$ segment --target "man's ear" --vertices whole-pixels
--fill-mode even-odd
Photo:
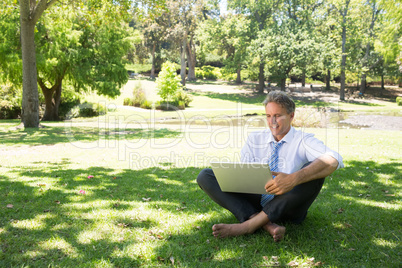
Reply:
[[[294,118],[295,112],[293,112],[290,114],[291,122]]]

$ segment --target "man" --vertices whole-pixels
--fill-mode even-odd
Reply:
[[[282,91],[271,91],[264,102],[269,129],[251,133],[241,152],[241,162],[269,162],[274,178],[265,185],[267,195],[249,194],[222,192],[211,169],[203,169],[197,177],[197,183],[216,203],[232,212],[240,223],[232,224],[215,224],[212,228],[214,237],[238,236],[253,233],[261,227],[268,232],[276,242],[282,240],[287,229],[279,224],[283,222],[292,222],[298,224],[305,219],[308,209],[316,198],[322,187],[325,178],[337,169],[343,167],[342,158],[338,153],[328,148],[311,134],[294,129],[291,125],[295,112],[295,103]]]

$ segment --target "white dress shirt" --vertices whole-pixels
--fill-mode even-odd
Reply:
[[[338,165],[337,169],[344,167],[341,156],[336,152],[327,147],[322,141],[314,137],[314,134],[303,132],[292,127],[283,139],[284,143],[281,147],[278,154],[279,160],[278,167],[278,171],[281,172],[290,174],[301,169],[303,165],[311,161],[313,161],[322,155],[330,155],[338,161]],[[273,143],[276,142],[270,130],[266,128],[265,130],[253,132],[249,135],[246,143],[241,150],[241,162],[262,162],[267,163],[273,150]]]

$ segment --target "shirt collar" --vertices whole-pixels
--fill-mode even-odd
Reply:
[[[286,143],[290,143],[294,136],[295,132],[295,130],[293,126],[292,125],[289,131],[281,140],[282,141],[284,141]],[[268,141],[268,143],[276,143],[276,141],[272,134],[273,133],[270,133]]]

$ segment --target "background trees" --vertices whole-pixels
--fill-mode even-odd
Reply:
[[[305,79],[325,79],[328,90],[332,79],[340,80],[340,99],[344,100],[347,83],[360,83],[360,92],[364,93],[366,84],[372,80],[397,80],[401,82],[402,7],[400,2],[381,0],[286,0],[264,1],[228,0],[228,13],[219,16],[218,0],[150,0],[136,1],[126,0],[108,1],[46,0],[28,1],[4,0],[0,5],[0,81],[4,84],[11,84],[16,88],[23,88],[21,118],[26,127],[37,127],[39,123],[39,96],[43,95],[47,107],[41,120],[58,120],[58,105],[62,101],[64,89],[72,90],[77,92],[90,90],[113,97],[119,94],[119,89],[127,80],[125,60],[137,61],[128,51],[134,44],[142,54],[141,58],[149,61],[152,66],[150,74],[153,79],[163,62],[170,61],[180,65],[182,84],[195,78],[195,67],[205,63],[225,67],[225,72],[236,74],[236,82],[241,82],[241,70],[247,70],[248,78],[258,81],[257,92],[263,93],[266,81],[277,83],[284,90],[286,79],[290,78],[305,85]],[[132,28],[127,27],[130,20]]]
[[[58,120],[58,109],[61,99],[63,81],[68,81],[68,85],[73,86],[75,91],[86,90],[93,90],[103,95],[114,96],[118,95],[121,87],[127,80],[127,74],[123,60],[132,41],[129,37],[133,32],[126,26],[128,1],[108,3],[108,1],[92,1],[64,3],[56,3],[56,1],[20,1],[19,10],[14,1],[9,0],[2,7],[10,23],[2,23],[8,34],[3,36],[4,44],[1,54],[1,66],[6,74],[2,77],[17,84],[21,79],[19,75],[22,61],[22,111],[21,118],[25,127],[39,127],[39,105],[38,84],[45,99],[46,108],[42,120]],[[20,12],[19,23],[15,20]],[[12,63],[7,63],[11,57]]]
[[[45,99],[46,108],[42,120],[57,120],[63,81],[66,81],[68,85],[73,85],[75,91],[86,91],[91,90],[101,95],[113,97],[119,94],[119,89],[127,82],[128,78],[123,59],[132,43],[133,30],[129,28],[122,15],[120,7],[105,2],[95,10],[90,6],[81,5],[77,11],[77,7],[69,6],[64,7],[56,6],[45,15],[37,27],[40,38],[37,41],[38,75],[38,83]]]

